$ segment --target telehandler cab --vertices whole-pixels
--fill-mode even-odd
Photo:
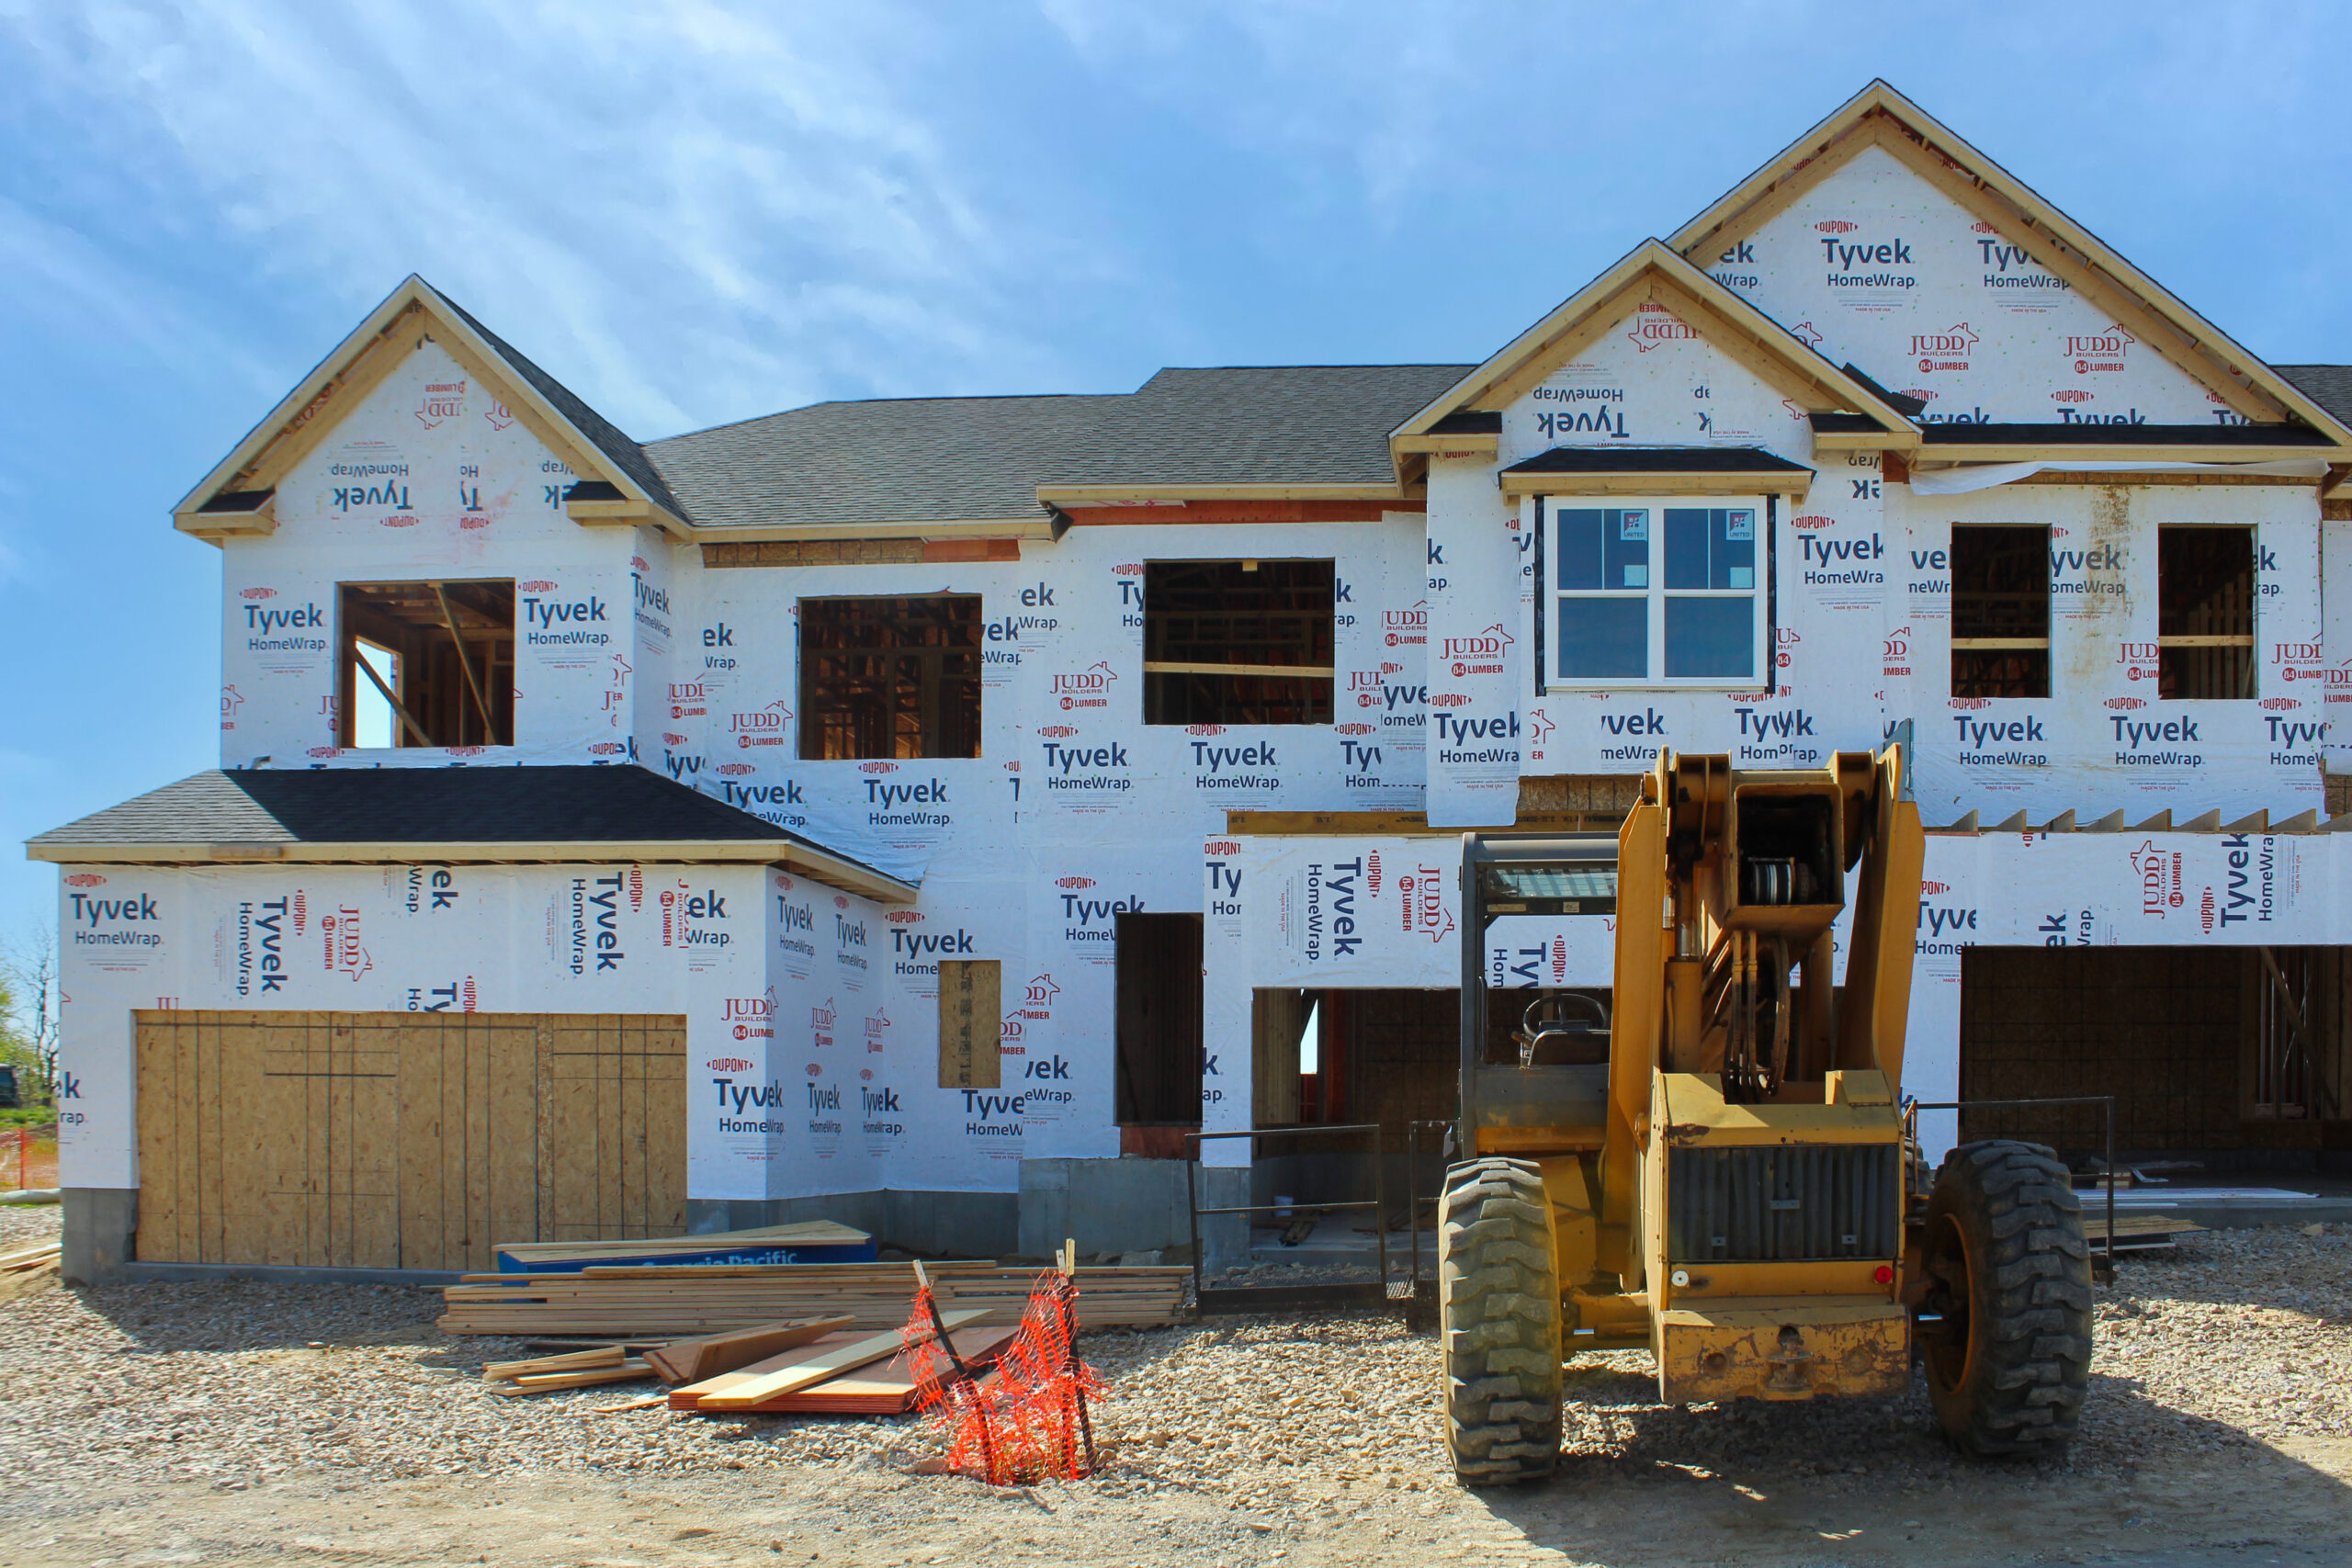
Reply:
[[[1905,1129],[1900,1085],[1924,843],[1918,813],[1902,787],[1902,750],[1839,754],[1815,771],[1736,771],[1724,756],[1661,756],[1615,839],[1471,834],[1464,837],[1460,1115],[1441,1201],[1439,1292],[1450,1450],[1458,1477],[1470,1485],[1538,1480],[1551,1473],[1559,1450],[1564,1358],[1585,1349],[1647,1348],[1665,1403],[1897,1394],[1908,1386],[1917,1350],[1941,1427],[1972,1454],[2056,1453],[2075,1431],[2090,1356],[2090,1258],[2068,1172],[2047,1147],[2004,1140],[1961,1145],[1931,1181]],[[1491,990],[1485,953],[1490,921],[1505,917],[1615,915],[1612,987]],[[1839,919],[1850,908],[1842,981],[1835,978]]]

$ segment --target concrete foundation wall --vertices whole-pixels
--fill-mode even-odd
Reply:
[[[62,1189],[62,1275],[67,1284],[96,1285],[120,1277],[122,1267],[132,1258],[139,1195],[136,1189],[68,1188]]]

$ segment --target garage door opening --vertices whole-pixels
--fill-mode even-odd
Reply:
[[[2341,948],[2070,947],[1970,949],[1962,959],[1961,1076],[1962,1100],[2113,1095],[2120,1157],[2191,1160],[2213,1168],[2310,1166],[2322,1152],[2352,1145],[2344,1110],[2351,969]],[[2095,1108],[1962,1111],[1962,1137],[2013,1136],[2052,1145],[2073,1157],[2100,1150],[2100,1112]]]

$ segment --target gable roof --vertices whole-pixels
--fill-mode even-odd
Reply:
[[[2031,241],[2036,260],[2241,413],[2258,422],[2301,421],[2326,434],[2331,445],[2352,446],[2352,428],[2038,194],[1880,78],[1876,80],[1676,232],[1668,243],[1684,258],[1700,261],[1755,231],[1866,147],[1881,146],[1939,192],[2020,244]]]
[[[274,528],[267,501],[277,481],[334,426],[343,409],[359,402],[428,334],[473,376],[496,386],[526,429],[570,464],[583,482],[611,485],[614,494],[605,503],[618,516],[634,516],[687,531],[684,513],[664,479],[636,444],[574,394],[416,275],[411,275],[317,366],[173,509],[177,527],[203,537]]]
[[[1401,471],[1408,453],[1445,444],[1441,423],[1465,412],[1499,412],[1645,300],[1655,299],[1761,378],[1803,400],[1810,412],[1855,413],[1869,419],[1889,446],[1917,446],[1920,428],[1864,380],[1836,366],[1783,327],[1655,238],[1650,238],[1394,429],[1390,444]]]
[[[890,901],[912,899],[914,886],[640,766],[209,770],[28,840],[28,858],[62,863],[210,863],[220,862],[368,863],[381,860],[532,862],[598,860],[784,863],[831,886]]]

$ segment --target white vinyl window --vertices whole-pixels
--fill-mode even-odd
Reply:
[[[1535,505],[1542,545],[1544,683],[1546,689],[1613,685],[1733,687],[1760,683],[1767,670],[1767,584],[1770,568],[1770,513],[1763,498],[1645,499],[1635,505],[1605,505],[1571,498],[1541,498]]]

